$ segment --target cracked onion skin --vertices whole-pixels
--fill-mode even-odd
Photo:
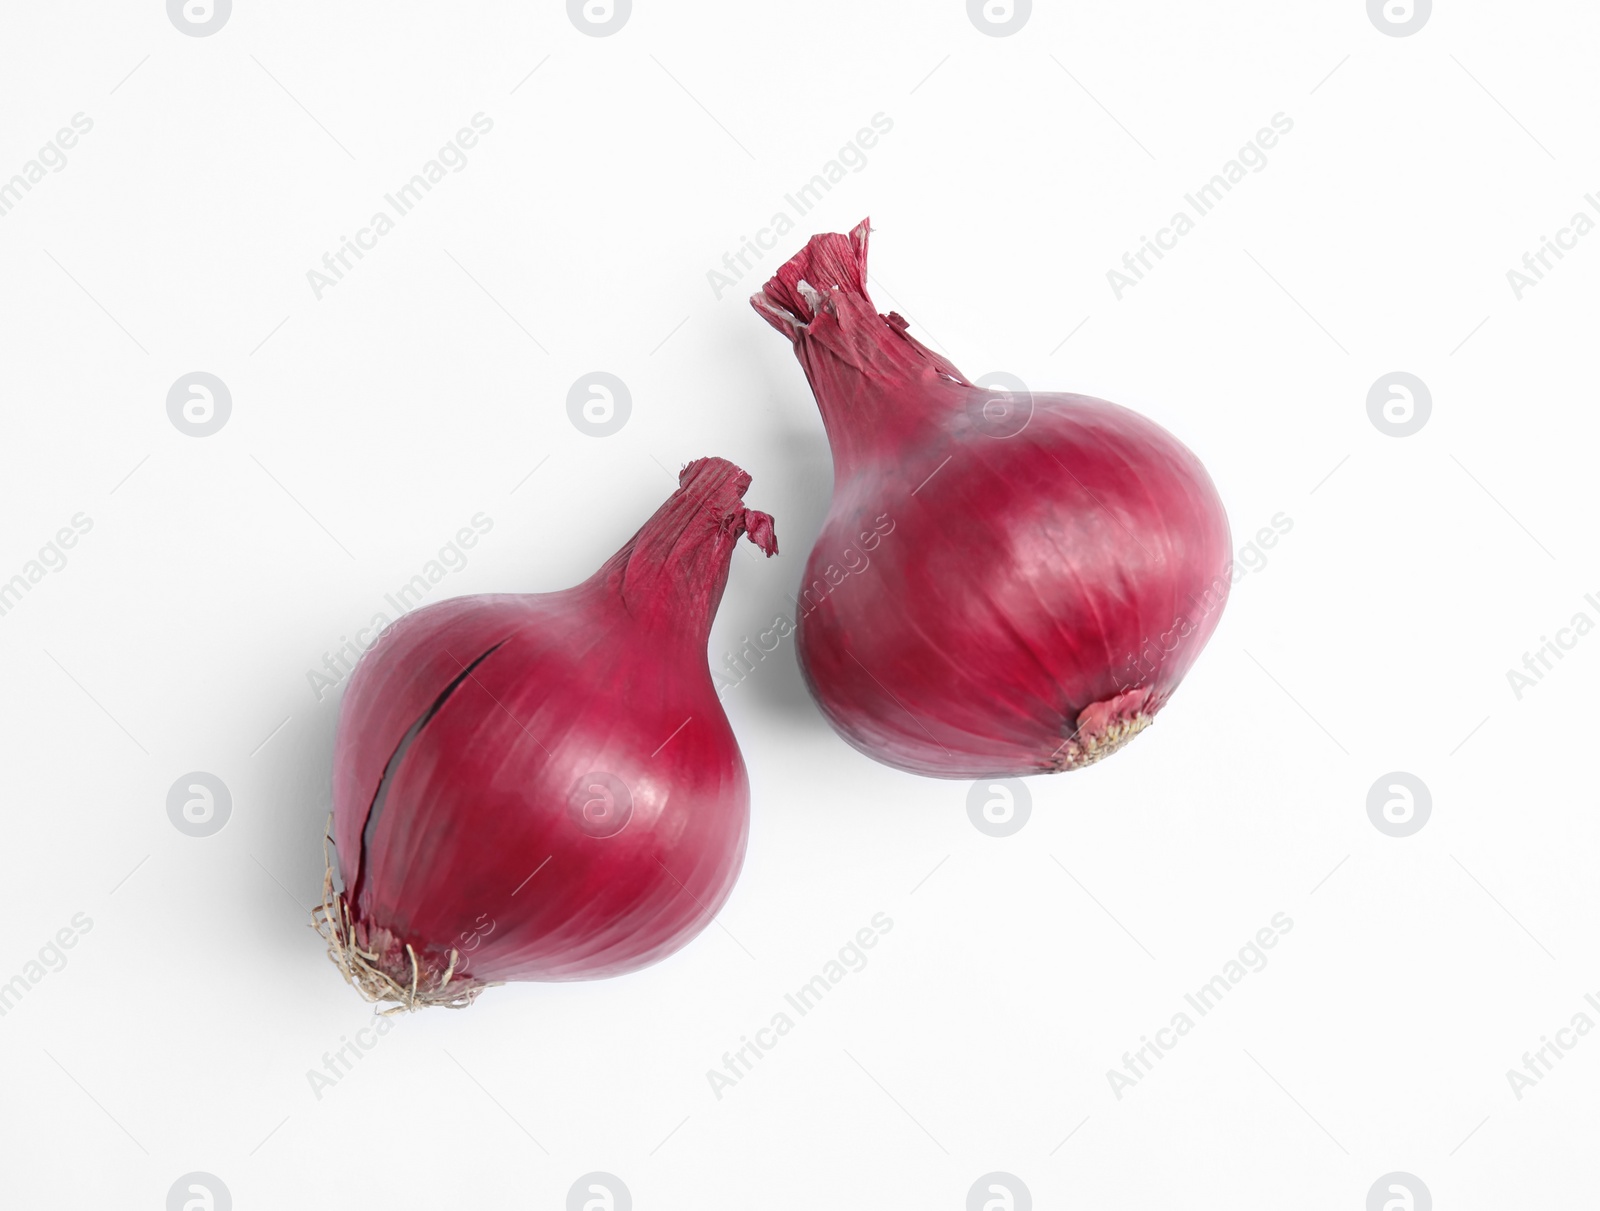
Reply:
[[[457,1003],[462,994],[500,981],[590,979],[630,972],[671,954],[704,928],[727,899],[742,863],[748,828],[748,780],[739,749],[716,695],[706,656],[709,633],[737,541],[746,534],[770,555],[777,552],[771,517],[743,507],[749,475],[714,457],[688,464],[676,492],[623,548],[584,583],[560,593],[459,597],[402,617],[359,662],[342,703],[335,746],[334,832],[352,940],[386,979],[406,987],[416,953],[421,1003]]]
[[[807,686],[831,725],[860,752],[899,769],[944,779],[1020,776],[1080,768],[1114,752],[1147,726],[1169,699],[1219,622],[1231,574],[1229,525],[1217,491],[1200,461],[1163,428],[1127,408],[1081,395],[986,391],[908,334],[903,317],[877,314],[866,292],[867,221],[848,234],[818,234],[751,299],[758,313],[791,340],[821,410],[835,464],[830,512],[807,562],[798,600],[798,658]]]

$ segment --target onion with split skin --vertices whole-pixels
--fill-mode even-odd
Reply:
[[[1016,776],[1080,768],[1113,753],[1149,725],[1171,696],[1217,625],[1229,589],[1230,531],[1218,493],[1198,459],[1164,429],[1126,408],[1081,395],[986,391],[909,335],[902,316],[877,314],[866,291],[867,221],[848,234],[819,234],[751,299],[758,313],[791,340],[821,410],[835,464],[830,512],[808,561],[801,588],[797,651],[807,685],[827,719],[848,742],[874,759],[920,774],[951,778]],[[884,514],[895,524],[865,572],[837,585],[838,553],[856,546]]]
[[[711,679],[706,648],[736,542],[746,535],[770,556],[777,550],[772,517],[743,506],[750,477],[726,460],[707,457],[684,468],[678,489],[631,540],[590,579],[562,593],[460,597],[413,612],[394,624],[357,665],[341,707],[335,746],[333,831],[343,889],[329,884],[316,920],[341,971],[370,1000],[392,1003],[391,1011],[469,1003],[486,985],[508,981],[594,979],[636,970],[677,950],[708,924],[732,890],[746,848],[749,790],[745,767]]]

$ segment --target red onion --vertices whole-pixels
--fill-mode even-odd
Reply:
[[[798,599],[798,655],[805,680],[826,717],[847,741],[873,758],[911,772],[950,778],[1013,776],[1078,768],[1110,754],[1143,729],[1163,707],[1217,625],[1230,582],[1229,527],[1216,490],[1200,462],[1165,430],[1130,410],[1086,396],[987,391],[907,334],[903,317],[877,315],[866,292],[867,221],[848,235],[819,234],[751,299],[759,314],[791,339],[822,413],[836,468],[830,512],[812,551]]]
[[[395,1009],[470,1002],[485,985],[504,981],[597,978],[638,969],[675,951],[708,924],[731,890],[744,855],[748,825],[748,781],[738,747],[714,690],[706,656],[709,630],[725,586],[734,545],[745,533],[770,556],[777,548],[771,516],[743,507],[749,476],[724,459],[707,458],[686,466],[678,489],[631,540],[590,579],[562,593],[462,596],[401,618],[360,660],[344,697],[336,737],[332,820],[344,890],[334,892],[331,869],[318,923],[342,972],[371,1000],[394,1001]]]

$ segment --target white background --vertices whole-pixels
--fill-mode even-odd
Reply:
[[[0,178],[9,178],[79,111],[94,128],[0,223],[0,354],[4,360],[0,578],[14,575],[79,511],[94,527],[0,622],[0,722],[8,789],[0,849],[0,982],[81,912],[93,929],[0,1020],[4,1201],[13,1206],[161,1208],[180,1173],[214,1173],[245,1208],[561,1207],[580,1173],[612,1172],[649,1208],[962,1207],[979,1174],[1014,1173],[1039,1207],[1362,1208],[1379,1174],[1414,1173],[1441,1209],[1574,1206],[1596,1189],[1595,1034],[1518,1101],[1505,1074],[1598,995],[1593,683],[1600,637],[1587,637],[1519,701],[1505,675],[1596,594],[1593,339],[1600,235],[1590,235],[1519,302],[1505,275],[1600,189],[1593,137],[1600,16],[1590,4],[1443,3],[1412,37],[1381,34],[1359,2],[1039,6],[1014,36],[980,33],[960,3],[639,4],[618,34],[585,37],[558,3],[350,4],[241,0],[218,34],[184,37],[157,3],[17,3],[0,12]],[[319,890],[337,694],[317,700],[305,675],[480,510],[495,528],[433,595],[560,589],[589,574],[666,496],[683,461],[718,453],[753,473],[749,504],[776,515],[782,557],[738,557],[710,648],[713,662],[783,609],[826,508],[831,473],[819,418],[790,348],[743,301],[809,235],[871,214],[873,297],[964,370],[1115,399],[1166,425],[1208,465],[1241,545],[1281,511],[1294,528],[1236,588],[1218,632],[1156,727],[1104,765],[1031,783],[1033,817],[1011,838],[985,837],[966,817],[967,785],[907,777],[850,751],[809,704],[787,646],[725,700],[754,788],[749,859],[718,924],[656,968],[608,982],[495,988],[469,1010],[408,1017],[319,1099],[305,1074],[371,1018],[306,925]],[[342,283],[315,298],[309,271],[479,111],[494,130]],[[1105,276],[1279,111],[1295,123],[1268,158],[1120,302]],[[880,911],[895,922],[869,958],[720,1101],[705,1076]],[[716,298],[706,275],[880,111],[894,128],[748,278]],[[1116,1097],[1106,1076],[1279,911],[1293,932],[1136,1087]],[[168,822],[167,788],[191,769],[220,776],[234,797],[226,828],[197,840]],[[598,368],[628,383],[634,412],[614,437],[585,436],[566,417],[568,386]],[[1398,368],[1431,388],[1433,415],[1414,437],[1389,437],[1367,418],[1367,388]],[[234,398],[226,427],[197,439],[168,421],[166,391],[193,369],[220,375]],[[1414,837],[1387,837],[1366,816],[1368,788],[1395,769],[1427,784],[1434,812]]]

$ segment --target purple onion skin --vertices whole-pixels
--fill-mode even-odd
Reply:
[[[1153,720],[1194,662],[1220,619],[1230,583],[1230,532],[1221,500],[1200,461],[1162,427],[1126,408],[1081,395],[987,392],[907,335],[900,316],[877,316],[864,290],[867,223],[852,234],[817,236],[753,301],[761,315],[791,338],[817,397],[836,459],[831,509],[807,563],[799,596],[798,656],[807,685],[831,725],[858,750],[893,767],[944,779],[1019,776],[1078,768],[1114,752]]]
[[[749,786],[744,763],[710,677],[706,647],[735,544],[747,533],[770,554],[777,549],[770,518],[742,506],[749,477],[724,459],[701,459],[684,470],[679,491],[592,578],[564,592],[458,597],[404,616],[360,660],[342,703],[335,748],[334,828],[346,898],[359,943],[400,984],[412,978],[406,944],[417,952],[423,988],[437,989],[454,960],[453,985],[600,978],[635,970],[674,952],[701,931],[724,903],[740,870],[748,834]],[[577,822],[573,790],[593,773],[610,774],[627,788],[628,818],[617,832]]]

